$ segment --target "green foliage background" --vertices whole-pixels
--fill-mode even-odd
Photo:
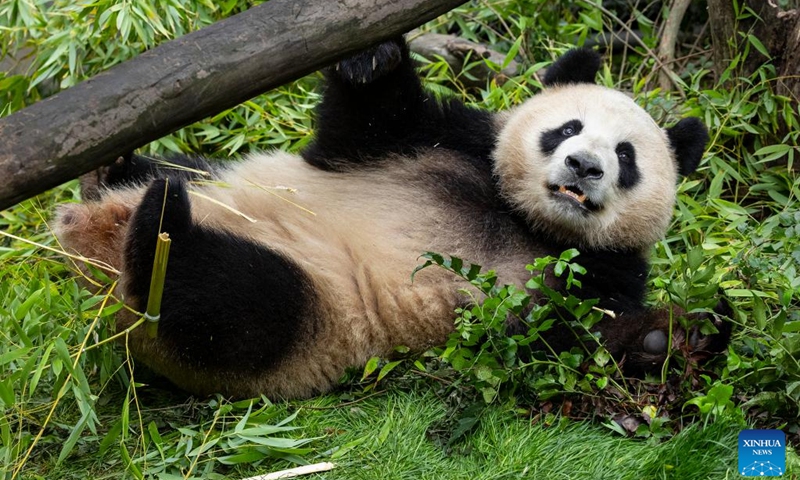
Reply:
[[[662,124],[689,115],[702,117],[713,137],[698,173],[679,184],[679,199],[671,232],[653,251],[652,301],[705,309],[722,289],[735,306],[735,333],[728,356],[715,361],[702,375],[684,376],[672,369],[654,383],[677,377],[680,409],[665,409],[645,394],[626,404],[626,412],[644,422],[634,433],[645,440],[623,439],[626,432],[602,409],[594,415],[605,428],[569,421],[567,404],[577,399],[610,399],[619,379],[604,367],[589,380],[579,366],[590,359],[567,353],[536,374],[547,382],[532,386],[524,403],[517,394],[514,371],[504,369],[480,342],[457,346],[486,359],[457,374],[445,351],[433,351],[420,358],[390,362],[375,359],[338,392],[311,401],[274,404],[262,398],[233,404],[222,399],[193,399],[158,388],[158,382],[133,369],[124,347],[113,341],[113,313],[122,308],[108,284],[82,290],[71,276],[75,266],[52,251],[59,248],[48,225],[56,204],[80,200],[75,181],[0,213],[0,477],[9,478],[239,478],[300,463],[333,459],[342,466],[329,478],[371,478],[387,476],[381,465],[400,478],[515,478],[519,475],[604,478],[608,464],[623,465],[608,478],[707,478],[733,474],[735,433],[747,425],[783,428],[797,442],[800,395],[800,179],[795,162],[799,134],[797,101],[775,95],[775,69],[768,61],[756,72],[744,77],[738,69],[744,58],[767,52],[756,37],[742,31],[743,46],[720,82],[714,80],[705,38],[680,65],[676,92],[658,92],[654,54],[661,23],[635,9],[608,9],[595,0],[472,2],[424,27],[488,44],[522,64],[519,74],[500,85],[492,81],[482,89],[468,89],[461,82],[471,71],[453,71],[443,62],[422,61],[426,85],[439,96],[454,96],[480,108],[509,109],[539,90],[538,70],[570,46],[627,26],[643,32],[642,42],[610,55],[601,74],[601,83],[628,91]],[[29,60],[12,72],[0,72],[0,115],[7,115],[166,41],[253,6],[253,2],[195,0],[67,1],[8,0],[0,4],[0,53]],[[160,139],[144,148],[147,153],[190,152],[221,158],[269,148],[298,151],[313,134],[313,107],[319,99],[320,76],[316,73]],[[503,376],[509,389],[500,390],[492,375]],[[574,444],[592,453],[569,450]]]

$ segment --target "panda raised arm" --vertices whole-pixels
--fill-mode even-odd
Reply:
[[[326,170],[348,169],[358,165],[369,165],[387,159],[393,154],[407,156],[417,155],[433,149],[443,149],[457,152],[487,168],[496,135],[495,119],[490,112],[467,107],[458,100],[439,101],[430,93],[425,91],[417,74],[406,43],[401,37],[378,45],[325,69],[326,84],[321,104],[317,107],[315,139],[301,154],[311,164]]]

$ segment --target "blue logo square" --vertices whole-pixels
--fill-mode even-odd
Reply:
[[[738,469],[740,474],[747,477],[756,476],[781,476],[786,472],[785,434],[780,430],[742,430],[738,438]]]

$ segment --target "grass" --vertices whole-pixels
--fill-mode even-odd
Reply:
[[[736,444],[739,426],[722,421],[705,428],[697,424],[690,426],[669,441],[661,443],[636,442],[613,434],[602,426],[555,417],[550,424],[532,423],[528,417],[497,405],[487,410],[479,428],[451,448],[443,450],[432,438],[430,427],[446,417],[447,411],[440,399],[425,389],[416,389],[406,392],[391,388],[390,392],[349,405],[337,406],[336,397],[325,397],[311,401],[277,406],[284,416],[290,410],[300,411],[294,423],[303,425],[301,432],[304,437],[322,437],[312,442],[316,455],[307,456],[308,461],[332,461],[338,465],[335,470],[311,478],[332,479],[415,479],[469,478],[482,479],[540,478],[642,479],[673,478],[680,479],[735,478]],[[76,470],[74,465],[57,468],[48,473],[48,478],[85,478],[85,471],[91,472],[92,478],[116,478],[114,462],[92,464],[87,461],[86,470]],[[257,467],[244,467],[228,471],[226,478],[244,478],[291,466],[283,462],[269,462]],[[167,412],[174,415],[182,409],[185,416],[191,417],[192,404],[183,404]],[[157,413],[143,410],[147,417]]]
[[[348,408],[336,409],[334,414],[308,413],[309,425],[313,428],[323,419],[325,427],[340,432],[338,441],[345,444],[365,438],[359,449],[342,462],[340,468],[319,478],[357,478],[428,479],[451,478],[500,479],[521,478],[664,478],[668,474],[674,478],[708,478],[723,477],[734,462],[737,429],[720,423],[702,431],[699,427],[689,428],[668,442],[653,446],[643,442],[632,444],[629,440],[612,435],[603,427],[556,417],[550,426],[541,422],[534,424],[525,416],[501,407],[494,407],[485,412],[480,428],[448,450],[440,448],[432,441],[426,426],[441,420],[447,413],[439,399],[429,392],[419,391],[406,392],[392,391],[384,396],[370,399]]]
[[[535,389],[525,398],[496,394],[485,404],[466,375],[430,369],[422,374],[406,361],[377,384],[352,380],[339,391],[310,400],[275,404],[262,400],[233,403],[218,398],[193,399],[172,391],[131,363],[122,343],[106,341],[114,334],[113,313],[121,307],[107,284],[84,290],[76,284],[74,265],[49,249],[59,249],[47,224],[58,204],[80,200],[76,181],[0,212],[0,473],[2,479],[160,478],[239,479],[308,462],[335,461],[339,468],[311,478],[582,478],[681,479],[736,478],[736,436],[743,427],[781,428],[798,442],[800,390],[800,180],[794,160],[800,135],[798,104],[773,94],[774,70],[768,63],[752,75],[743,75],[732,66],[727,75],[737,81],[722,88],[713,83],[701,42],[680,73],[683,95],[654,91],[653,60],[643,47],[611,55],[600,81],[631,92],[664,125],[686,114],[702,117],[713,137],[698,173],[680,183],[674,226],[652,254],[651,301],[702,307],[723,291],[734,305],[736,330],[727,356],[696,376],[667,371],[673,408],[664,408],[653,394],[626,403],[576,373],[558,376],[557,363],[541,375],[552,374],[555,396],[537,401]],[[0,75],[0,116],[39,100],[42,86],[66,87],[164,41],[246,8],[250,2],[165,2],[142,0],[119,9],[112,0],[89,4],[12,2],[0,4],[0,44],[29,44],[37,61],[26,75]],[[426,84],[440,96],[455,96],[484,109],[501,110],[514,106],[538,90],[537,69],[558,52],[599,32],[619,29],[620,17],[607,15],[586,2],[507,1],[471,3],[425,27],[490,44],[524,64],[521,73],[507,82],[472,91],[442,61],[423,64]],[[319,98],[320,75],[312,75],[156,141],[143,149],[151,154],[180,151],[223,157],[273,147],[295,151],[313,134],[313,107]],[[642,423],[645,412],[657,412],[664,424],[644,425],[632,439],[610,421],[618,409]],[[641,16],[635,21],[651,51],[657,43],[658,24]],[[569,407],[579,401],[616,406],[589,417]],[[791,479],[800,475],[800,460],[790,451]],[[661,388],[657,378],[647,388]]]
[[[493,406],[484,413],[480,426],[462,441],[446,449],[437,444],[431,426],[443,421],[448,414],[443,402],[427,389],[405,391],[391,389],[386,393],[349,405],[339,406],[335,395],[309,401],[275,405],[272,412],[277,418],[298,411],[294,424],[302,425],[301,433],[304,438],[317,438],[311,443],[315,453],[305,457],[309,462],[334,461],[338,468],[310,478],[329,479],[432,479],[455,478],[496,479],[529,478],[653,479],[662,478],[691,479],[735,477],[737,424],[715,423],[707,428],[692,425],[670,440],[662,443],[637,442],[614,434],[602,426],[554,416],[551,422],[532,423],[529,417],[502,406]],[[23,478],[119,478],[120,462],[87,453],[77,461],[56,467],[44,461],[41,477],[30,471]],[[183,422],[195,417],[204,406],[173,397],[169,408],[147,407],[141,411],[145,418],[158,417],[162,423]],[[192,478],[245,478],[293,466],[285,461],[271,461],[256,467],[244,466],[227,470],[221,477],[196,476]],[[50,463],[57,452],[49,451]]]

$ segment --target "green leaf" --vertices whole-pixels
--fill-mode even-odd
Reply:
[[[482,267],[480,265],[472,264],[471,264],[469,270],[466,275],[467,280],[471,281],[475,280],[480,273]]]
[[[144,476],[139,468],[132,460],[125,444],[120,442],[119,449],[120,453],[122,457],[125,467],[125,471],[129,472],[138,480],[144,480]]]
[[[104,456],[110,447],[117,442],[120,436],[122,429],[123,424],[122,419],[118,419],[112,426],[103,438],[99,445],[98,450],[100,457]]]
[[[411,277],[411,281],[413,282],[415,275],[420,271],[434,264],[429,260],[423,264],[416,267],[415,268],[412,272]]]
[[[231,455],[222,456],[217,458],[219,462],[225,465],[248,464],[254,463],[267,457],[268,454],[261,451],[254,447],[247,447],[236,453]]]
[[[289,451],[315,440],[316,438],[299,439],[272,437],[262,437],[240,436],[240,438],[255,444],[277,449],[284,451]]]
[[[43,292],[43,289],[39,289],[30,294],[30,295],[21,305],[14,310],[14,318],[19,322],[23,320],[33,305],[39,302],[39,300]]]
[[[515,41],[509,50],[505,57],[502,65],[502,69],[507,68],[517,55],[520,48],[521,44],[525,37],[524,35],[520,35]]]
[[[0,367],[14,361],[27,355],[32,349],[31,347],[24,347],[20,348],[13,349],[7,352],[0,356]]]
[[[236,425],[234,429],[234,433],[240,434],[245,428],[248,422],[250,415],[252,411],[253,402],[249,400],[248,404],[247,411]]]
[[[162,447],[164,443],[163,438],[162,438],[154,421],[152,421],[148,424],[147,429],[151,440],[160,452],[162,451]]]
[[[700,266],[704,258],[704,254],[702,246],[696,246],[689,251],[687,255],[687,259],[688,267],[692,270],[697,270]]]
[[[364,368],[362,376],[360,381],[363,381],[373,373],[378,367],[380,361],[380,357],[371,357],[367,362]]]
[[[393,361],[388,363],[382,367],[377,377],[377,381],[380,381],[398,365],[402,363],[402,359],[397,361]]]
[[[554,267],[554,274],[558,277],[560,277],[563,273],[567,267],[567,263],[566,263],[562,261],[557,261]]]
[[[13,407],[15,404],[15,394],[13,388],[11,379],[6,379],[0,382],[0,402],[2,402],[3,406],[7,408]]]
[[[786,310],[782,310],[774,317],[771,332],[774,337],[779,338],[784,332],[784,327],[786,323],[787,319],[787,314]]]
[[[74,447],[88,423],[93,412],[92,410],[88,410],[73,427],[68,438],[63,444],[56,463],[57,465],[61,464],[72,451]]]
[[[343,457],[348,453],[359,446],[372,437],[372,435],[368,436],[364,436],[356,439],[348,443],[337,449],[332,453],[331,458],[332,460],[336,460]]]
[[[463,262],[460,258],[452,257],[451,258],[451,263],[450,267],[454,273],[462,274],[461,269],[462,271]]]
[[[466,408],[461,414],[456,426],[448,439],[447,444],[449,446],[451,445],[470,431],[477,425],[480,419],[480,415],[483,410],[483,406],[479,403],[475,403]]]
[[[766,325],[766,306],[763,300],[759,297],[753,294],[752,299],[753,299],[752,308],[753,320],[754,320],[759,330],[763,330]]]
[[[496,398],[498,393],[496,389],[492,387],[481,387],[481,392],[484,402],[488,404],[492,402]]]
[[[769,59],[771,56],[769,52],[760,40],[752,34],[747,34],[747,38],[750,44],[754,47],[763,55]]]
[[[566,262],[569,262],[580,255],[580,252],[576,249],[572,248],[574,249],[569,249],[562,252],[558,259]]]
[[[795,381],[790,383],[786,387],[786,392],[789,397],[795,402],[800,402],[800,381]]]

